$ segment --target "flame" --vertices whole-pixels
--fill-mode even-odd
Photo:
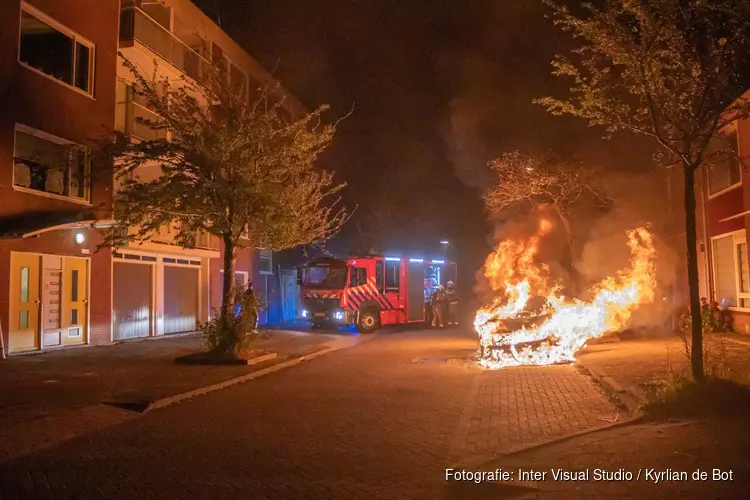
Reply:
[[[493,290],[499,295],[492,304],[479,310],[473,322],[482,346],[481,366],[493,369],[518,365],[545,365],[574,361],[576,352],[585,346],[587,341],[624,327],[636,307],[654,301],[656,283],[654,273],[654,261],[655,253],[653,237],[646,228],[638,228],[628,232],[628,245],[632,254],[630,266],[596,285],[591,291],[592,298],[589,302],[557,296],[558,286],[548,286],[548,268],[534,263],[539,241],[538,235],[524,243],[503,241],[485,262],[485,275]],[[526,308],[533,296],[545,296],[546,302],[532,317]],[[545,228],[540,224],[540,233]]]

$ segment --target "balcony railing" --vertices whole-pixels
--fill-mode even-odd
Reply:
[[[219,248],[218,242],[215,241],[207,231],[198,231],[196,235],[196,243],[195,248],[201,249],[218,250]],[[174,245],[175,241],[176,229],[164,225],[152,239],[153,242]]]
[[[132,137],[143,140],[155,140],[167,138],[167,131],[162,129],[154,129],[145,124],[139,123],[138,118],[146,119],[154,122],[158,121],[159,115],[145,107],[133,101],[123,101],[117,103],[116,116],[116,129]]]
[[[121,11],[120,34],[120,42],[127,42],[137,41],[144,45],[183,72],[194,79],[199,79],[203,69],[211,65],[202,56],[188,46],[173,34],[141,10],[135,7],[126,7]]]

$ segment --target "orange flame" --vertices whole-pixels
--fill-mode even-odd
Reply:
[[[533,236],[526,244],[505,241],[489,256],[485,265],[485,274],[493,289],[501,295],[489,306],[478,310],[473,324],[479,336],[483,354],[479,363],[488,368],[497,368],[516,365],[544,365],[573,361],[578,350],[584,347],[587,341],[623,327],[638,306],[653,301],[655,294],[654,260],[655,254],[653,236],[644,228],[638,228],[628,232],[628,244],[632,253],[631,266],[604,280],[591,290],[594,298],[588,303],[575,299],[571,301],[556,295],[557,288],[553,287],[545,293],[541,293],[547,282],[547,269],[538,267],[532,262],[537,250],[538,238]],[[536,318],[542,324],[524,324],[511,331],[507,331],[512,322],[523,323],[525,307],[533,295],[546,295],[546,309]]]

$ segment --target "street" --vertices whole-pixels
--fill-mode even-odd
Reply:
[[[449,462],[503,445],[509,448],[551,433],[597,425],[599,417],[614,411],[592,382],[569,367],[562,367],[567,385],[589,402],[551,412],[552,405],[561,404],[565,394],[544,392],[544,387],[561,390],[555,369],[539,368],[537,378],[519,371],[482,372],[466,361],[476,348],[473,334],[450,331],[387,332],[360,345],[254,381],[162,410],[75,439],[53,449],[6,463],[0,475],[4,498],[316,498],[432,498],[445,489],[444,471]],[[501,407],[499,397],[513,402],[516,408]],[[524,399],[522,392],[529,391],[539,400]]]

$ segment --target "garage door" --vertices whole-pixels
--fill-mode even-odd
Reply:
[[[197,329],[198,323],[198,301],[199,279],[199,268],[164,266],[164,334],[193,331]]]
[[[149,336],[151,331],[152,266],[149,265],[114,261],[113,294],[114,329],[113,334],[115,340]]]

